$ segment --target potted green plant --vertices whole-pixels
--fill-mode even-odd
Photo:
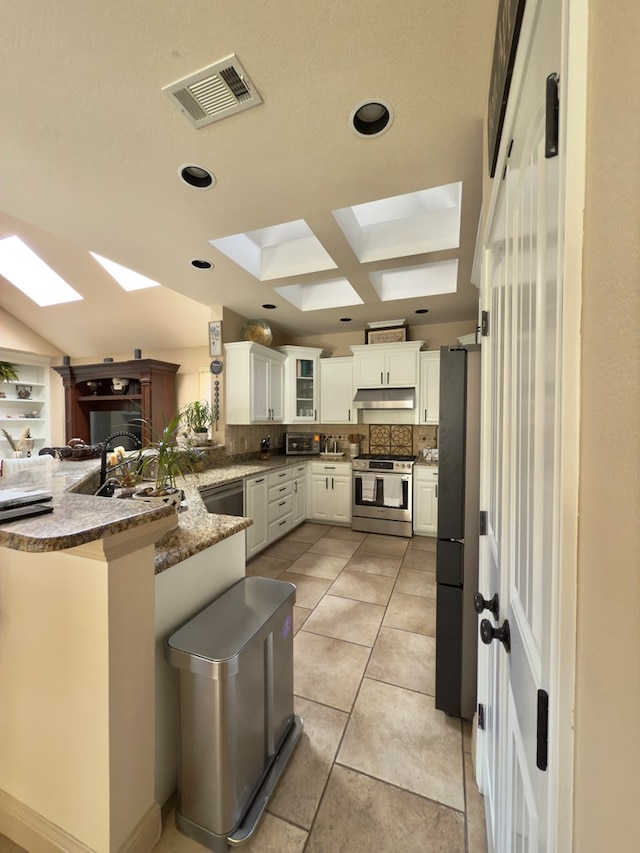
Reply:
[[[18,381],[18,377],[19,378],[14,365],[8,362],[4,361],[0,361],[0,382],[13,381]]]
[[[207,437],[208,431],[212,424],[213,420],[213,415],[211,407],[207,401],[199,400],[187,404],[184,409],[184,420],[186,425],[194,434],[199,441],[204,441]]]
[[[202,455],[189,437],[184,435],[185,419],[185,411],[177,411],[156,438],[152,438],[140,449],[138,470],[143,479],[153,477],[154,486],[140,489],[132,496],[137,499],[161,501],[178,507],[182,498],[182,490],[177,487],[177,479],[196,472],[200,466]],[[147,425],[149,432],[153,437],[153,430]]]

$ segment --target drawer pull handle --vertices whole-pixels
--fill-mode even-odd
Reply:
[[[279,506],[283,506],[286,505],[286,501],[283,501],[279,503]]]
[[[280,523],[279,521],[279,526],[281,526],[287,522],[287,519],[283,519]]]
[[[278,490],[281,492],[287,489],[285,488],[287,487],[282,487]]]

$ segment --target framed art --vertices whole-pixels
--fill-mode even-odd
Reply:
[[[487,123],[489,176],[493,178],[495,173],[515,58],[526,0],[500,0],[494,43],[488,103],[488,119]]]
[[[396,326],[390,327],[370,329],[365,329],[365,344],[383,344],[407,342],[407,326]]]
[[[209,333],[209,355],[212,357],[222,355],[222,321],[212,321],[208,323]]]

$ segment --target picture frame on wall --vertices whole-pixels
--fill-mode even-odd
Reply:
[[[222,355],[222,321],[212,321],[208,323],[209,335],[209,355],[212,357]]]
[[[394,326],[392,327],[386,327],[371,329],[365,329],[365,344],[383,344],[407,342],[407,326]]]
[[[526,0],[500,0],[494,42],[488,102],[488,118],[487,122],[489,175],[492,179],[495,174],[511,82]]]

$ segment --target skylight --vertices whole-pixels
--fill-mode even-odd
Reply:
[[[362,263],[456,248],[459,244],[461,200],[462,183],[457,182],[416,192],[370,202],[333,211],[333,215],[358,259]]]
[[[134,291],[159,286],[159,283],[117,263],[100,256],[93,252],[89,252],[94,258],[117,282],[125,291]]]
[[[301,311],[313,311],[359,304],[363,304],[363,301],[348,281],[343,278],[311,283],[290,285],[273,288],[277,293]]]
[[[0,239],[0,273],[39,306],[43,307],[75,301],[82,300],[82,296],[76,291],[55,272],[17,236]]]
[[[209,241],[212,245],[260,281],[264,281],[333,269],[338,267],[304,220],[296,220],[245,233],[241,233]]]
[[[402,268],[377,271],[368,273],[369,278],[381,301],[387,301],[455,293],[457,289],[457,276],[458,260],[453,260]]]

